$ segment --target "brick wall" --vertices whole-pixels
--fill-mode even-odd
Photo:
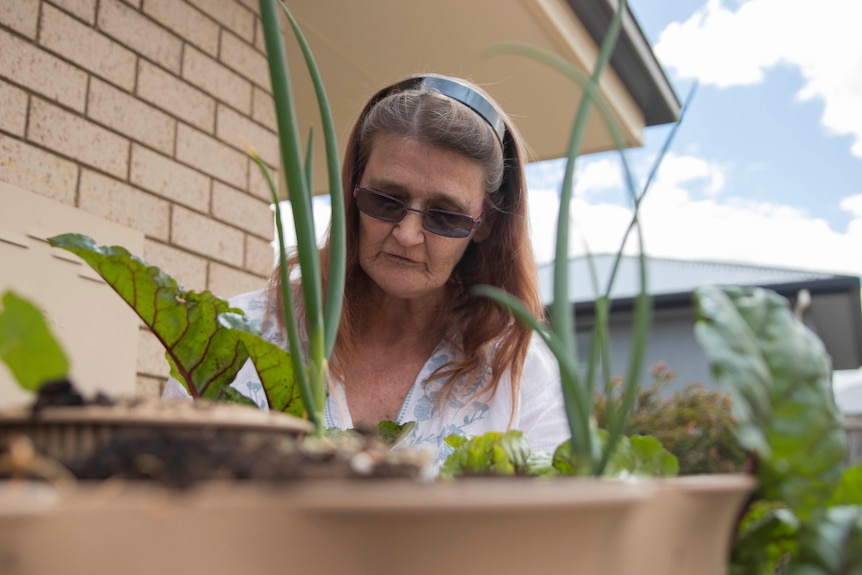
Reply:
[[[255,166],[244,153],[243,141],[249,141],[270,166],[278,166],[277,137],[257,0],[1,0],[0,5],[0,180],[142,231],[146,237],[143,256],[192,290],[208,289],[224,297],[263,286],[271,266],[272,216],[265,188]],[[160,346],[148,332],[141,331],[138,359],[138,388],[140,393],[158,393],[167,369]]]

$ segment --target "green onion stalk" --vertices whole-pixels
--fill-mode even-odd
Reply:
[[[291,201],[296,238],[302,296],[307,328],[307,361],[301,341],[287,260],[278,191],[267,167],[252,149],[249,154],[261,170],[269,188],[275,208],[276,229],[279,248],[279,265],[285,325],[295,377],[308,418],[314,424],[316,436],[322,436],[324,431],[322,416],[327,392],[328,363],[333,350],[342,309],[345,274],[345,226],[344,205],[340,182],[340,163],[330,107],[317,66],[309,47],[296,21],[282,1],[260,0],[261,15],[275,107],[281,157],[288,195]],[[310,133],[304,159],[298,133],[290,75],[279,23],[278,3],[290,25],[301,50],[316,94],[324,139],[332,212],[330,235],[330,257],[325,298],[323,292],[321,267],[313,219],[311,174],[313,137]]]

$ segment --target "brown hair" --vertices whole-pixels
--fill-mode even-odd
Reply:
[[[486,174],[486,200],[494,211],[491,234],[482,243],[471,242],[448,282],[451,321],[461,338],[452,343],[459,346],[463,356],[436,369],[431,378],[446,379],[438,400],[443,401],[462,381],[476,383],[490,364],[491,378],[479,392],[495,393],[500,378],[507,369],[511,371],[513,407],[519,393],[520,379],[532,331],[514,319],[509,310],[487,298],[469,296],[472,286],[485,284],[497,287],[519,298],[537,318],[541,313],[535,268],[529,239],[523,145],[504,113],[495,106],[495,110],[506,123],[502,148],[496,133],[480,115],[452,98],[428,91],[408,81],[380,90],[364,107],[350,135],[342,169],[342,185],[346,214],[346,283],[344,307],[330,368],[342,382],[355,347],[355,323],[362,308],[366,285],[371,281],[360,266],[358,255],[359,219],[352,192],[360,178],[377,137],[381,135],[408,136],[428,144],[454,151],[481,164]],[[270,300],[280,313],[280,279],[276,269],[270,287]],[[327,271],[330,249],[328,240],[320,252],[322,270]],[[458,79],[486,97],[491,100],[482,90]]]

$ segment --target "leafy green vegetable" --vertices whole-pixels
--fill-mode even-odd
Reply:
[[[230,307],[226,301],[206,291],[199,293],[183,290],[173,278],[120,247],[98,247],[91,238],[80,234],[64,234],[48,239],[51,245],[74,253],[91,266],[134,310],[164,346],[173,377],[182,383],[192,397],[219,398],[249,355],[237,335],[219,325],[216,317],[221,313],[242,311]]]
[[[752,504],[740,524],[732,552],[730,571],[731,575],[761,575],[775,573],[777,566],[786,563],[791,553],[795,552],[797,548],[796,540],[800,527],[799,519],[780,502],[759,500]]]
[[[257,325],[244,315],[233,313],[223,313],[218,316],[218,321],[223,327],[231,329],[233,334],[240,340],[252,360],[262,385],[270,410],[285,412],[301,418],[305,413],[305,406],[300,396],[300,391],[295,379],[289,352],[260,337]]]
[[[61,346],[54,336],[40,309],[30,302],[10,291],[3,294],[0,312],[0,358],[8,367],[22,388],[29,391],[37,391],[42,384],[48,381],[61,379],[67,376],[69,368],[68,360]]]
[[[386,421],[382,421],[375,427],[375,432],[385,443],[393,446],[397,444],[410,434],[415,427],[416,421],[405,422],[404,424],[397,424],[395,421]]]
[[[649,436],[621,436],[614,451],[605,467],[604,476],[613,477],[644,476],[648,477],[663,476],[675,476],[678,472],[678,462],[675,456],[666,450],[656,438]],[[591,474],[590,462],[582,460],[572,448],[571,443],[567,441],[560,445],[555,451],[553,458],[553,465],[562,475],[583,476]],[[607,430],[598,429],[597,434],[603,448],[608,440],[609,434]]]
[[[789,575],[862,575],[862,506],[839,506],[828,508],[823,516],[816,521],[804,526],[799,535],[799,553],[791,560]]]
[[[709,358],[713,375],[732,394],[734,414],[738,422],[738,438],[743,446],[757,453],[759,460],[757,473],[764,498],[783,501],[803,522],[825,504],[839,480],[846,451],[846,438],[841,421],[830,395],[831,365],[823,345],[792,313],[786,300],[773,292],[758,287],[700,287],[694,294],[698,311],[696,335]]]
[[[530,447],[522,432],[513,430],[505,432],[488,432],[482,435],[469,438],[462,435],[450,435],[445,438],[446,443],[454,448],[454,452],[450,455],[441,467],[439,474],[441,478],[475,475],[525,475],[530,454]]]
[[[862,505],[862,462],[858,465],[851,468],[845,469],[837,486],[833,492],[828,502],[829,506],[850,505]]]

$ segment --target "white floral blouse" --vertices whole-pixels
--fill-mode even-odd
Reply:
[[[415,422],[415,427],[400,445],[431,450],[438,466],[453,450],[443,440],[449,434],[480,435],[489,431],[522,430],[534,451],[551,452],[570,435],[565,416],[558,368],[555,360],[542,341],[534,334],[525,362],[517,403],[513,413],[510,375],[504,374],[493,397],[485,395],[473,397],[481,382],[459,388],[443,405],[435,401],[443,382],[439,380],[427,381],[428,377],[436,368],[452,359],[459,351],[445,338],[430,356],[407,395],[395,423]],[[231,306],[240,308],[253,320],[260,322],[264,338],[286,348],[286,343],[272,318],[266,318],[266,296],[265,289],[235,296],[230,301]],[[346,429],[353,427],[343,387],[339,382],[333,382],[325,407],[325,426]],[[255,368],[250,361],[244,365],[231,385],[262,408],[267,409],[266,399]],[[165,387],[164,398],[189,398],[181,383],[171,378]]]

